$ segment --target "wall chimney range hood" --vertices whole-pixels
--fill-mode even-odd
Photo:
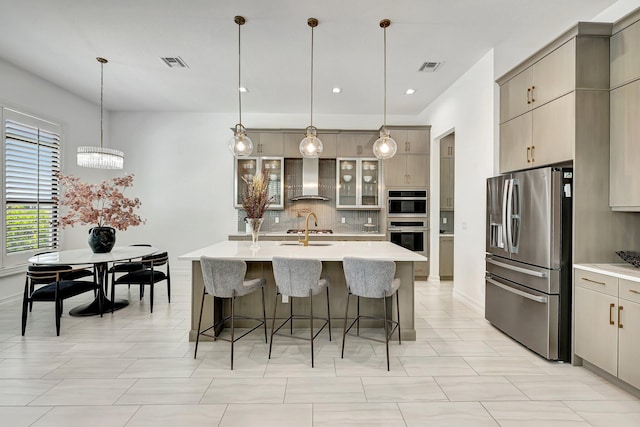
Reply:
[[[302,179],[303,177],[302,194],[290,198],[290,201],[300,201],[309,200],[326,201],[330,200],[328,197],[320,195],[318,191],[319,187],[319,158],[303,158]]]

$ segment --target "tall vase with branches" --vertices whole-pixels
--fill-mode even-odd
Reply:
[[[268,207],[273,201],[273,197],[269,197],[268,184],[269,180],[265,170],[255,174],[251,179],[242,178],[245,183],[244,196],[242,202],[242,206],[247,215],[247,220],[251,228],[252,234],[252,248],[258,248],[258,237],[260,228],[264,219],[264,215]]]

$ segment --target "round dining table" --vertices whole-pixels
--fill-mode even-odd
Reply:
[[[32,264],[45,265],[91,265],[95,266],[98,285],[99,289],[95,299],[91,302],[83,304],[70,310],[69,314],[73,316],[88,316],[100,314],[99,301],[102,301],[103,312],[111,308],[111,301],[106,298],[106,290],[108,266],[109,263],[120,262],[137,259],[158,252],[157,248],[150,246],[117,246],[107,253],[93,253],[89,248],[58,251],[45,253],[31,257],[28,261]],[[128,300],[122,299],[115,300],[113,309],[117,310],[127,306],[129,304]]]

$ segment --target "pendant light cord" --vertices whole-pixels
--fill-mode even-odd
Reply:
[[[311,75],[310,98],[311,102],[310,109],[310,124],[312,128],[313,126],[313,97],[314,93],[313,88],[314,88],[313,84],[314,70],[314,26],[312,26],[311,29]]]
[[[384,26],[383,31],[384,29],[384,109],[383,126],[386,132],[386,125],[387,103],[387,43],[386,32],[387,26]]]
[[[101,83],[100,104],[101,108],[100,113],[100,147],[102,150],[103,146],[103,72],[104,64],[101,60]]]
[[[241,87],[241,27],[242,23],[238,22],[238,84],[237,91],[238,89],[239,111],[239,124],[242,125],[242,93],[240,89]]]

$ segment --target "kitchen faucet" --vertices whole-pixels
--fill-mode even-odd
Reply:
[[[312,215],[315,219],[315,225],[317,228],[318,222],[317,224],[318,219],[315,213],[314,212],[310,212],[306,215],[305,228],[305,236],[304,240],[299,240],[300,243],[303,243],[304,247],[309,245],[309,219]]]

